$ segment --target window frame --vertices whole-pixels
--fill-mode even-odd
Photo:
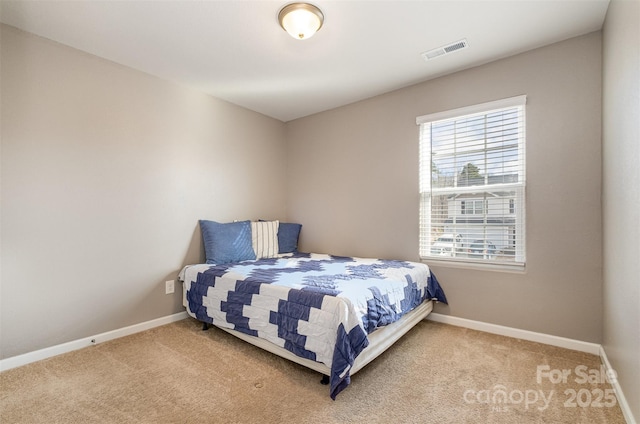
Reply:
[[[508,98],[416,117],[416,123],[419,127],[420,189],[419,256],[422,261],[457,267],[500,270],[522,272],[526,266],[526,218],[525,214],[526,176],[526,94]],[[435,196],[434,191],[441,197],[448,192],[452,195],[458,188],[457,181],[450,191],[446,188],[433,189],[432,180],[434,173],[433,150],[431,144],[431,133],[426,137],[428,141],[423,141],[423,125],[428,125],[431,132],[431,125],[443,121],[461,121],[479,115],[488,115],[506,109],[518,109],[519,113],[517,140],[517,171],[516,183],[502,185],[515,193],[512,198],[504,197],[509,201],[502,215],[513,217],[515,221],[513,225],[503,224],[508,234],[508,243],[513,243],[513,260],[506,259],[498,260],[479,259],[470,257],[440,257],[433,253],[435,243],[432,232],[431,223],[433,212],[431,201]],[[456,220],[460,218],[478,216],[475,205],[467,211],[463,210],[470,204],[464,204],[477,201],[475,199],[461,200],[460,210],[456,210],[453,216]],[[485,235],[491,227],[487,224],[489,203],[485,197],[482,227]],[[494,190],[495,185],[489,183],[488,172],[483,185],[473,186],[486,193]],[[484,152],[488,151],[486,144],[486,129],[485,127],[484,144]],[[472,231],[469,231],[468,239],[472,242]],[[426,150],[429,157],[424,158]],[[426,149],[424,143],[429,144]]]

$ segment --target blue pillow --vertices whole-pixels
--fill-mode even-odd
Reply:
[[[280,222],[278,230],[278,235],[279,253],[286,253],[297,252],[299,235],[302,225],[294,223],[284,223]]]
[[[255,260],[256,256],[252,246],[252,234],[250,221],[244,221],[229,223],[220,223],[213,221],[199,220],[205,251],[207,264],[219,264],[244,261],[245,260]]]

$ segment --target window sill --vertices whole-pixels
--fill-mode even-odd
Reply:
[[[421,262],[425,263],[430,266],[437,266],[478,270],[502,272],[520,273],[521,274],[526,273],[526,264],[520,264],[500,262],[495,263],[479,262],[464,260],[458,260],[450,258],[425,257],[427,258],[421,258]]]

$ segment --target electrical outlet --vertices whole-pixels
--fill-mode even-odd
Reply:
[[[165,294],[169,294],[174,293],[174,280],[170,280],[165,282]]]

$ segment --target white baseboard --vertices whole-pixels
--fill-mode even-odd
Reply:
[[[143,331],[187,318],[186,311],[171,315],[103,333],[54,346],[8,358],[0,360],[0,372],[69,352],[90,346]]]
[[[610,383],[616,394],[617,400],[627,424],[635,424],[637,423],[635,419],[632,414],[630,406],[626,398],[623,393],[622,389],[617,378],[610,379]],[[611,365],[605,352],[604,347],[601,346],[600,351],[600,357],[603,364],[605,368],[605,372],[607,376],[612,375],[610,374],[616,375],[615,371]]]
[[[525,330],[461,318],[436,313],[431,313],[426,319],[432,321],[486,332],[545,344],[593,354],[599,356],[605,368],[605,372],[609,372],[613,369],[608,359],[605,351],[602,345],[595,343],[586,342]],[[637,424],[634,418],[629,405],[616,378],[611,384],[616,394],[619,405],[627,424]]]
[[[509,327],[461,318],[435,313],[431,313],[427,318],[428,320],[486,332],[545,344],[598,355],[600,354],[601,345],[596,343],[591,343],[540,333]]]

